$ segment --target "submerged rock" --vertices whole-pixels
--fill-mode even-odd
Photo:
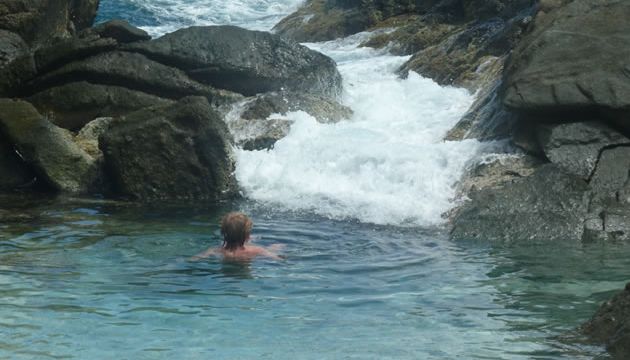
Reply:
[[[24,159],[35,171],[47,185],[58,191],[73,193],[84,193],[89,190],[97,174],[97,165],[94,159],[74,143],[71,133],[52,124],[44,117],[28,102],[5,99],[0,99],[0,129],[6,134],[8,139],[13,143]]]
[[[110,126],[110,130],[100,137],[100,147],[104,153],[106,174],[113,183],[113,191],[115,195],[131,197],[142,201],[165,200],[216,200],[233,196],[235,189],[235,181],[233,177],[234,166],[231,151],[232,139],[226,126],[222,119],[203,97],[187,97],[173,105],[147,108],[116,119]]]
[[[246,95],[282,90],[309,93],[327,97],[336,97],[341,91],[341,77],[333,60],[324,55],[298,44],[287,41],[267,32],[252,31],[232,26],[207,26],[182,29],[148,42],[128,44],[125,50],[138,52],[154,60],[182,69],[192,78],[200,82]]]
[[[601,306],[594,316],[588,322],[581,326],[581,330],[592,342],[605,345],[607,349],[615,359],[621,360],[630,358],[630,282],[622,292],[616,295],[610,300],[601,305]]]

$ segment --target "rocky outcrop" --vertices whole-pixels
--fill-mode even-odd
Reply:
[[[512,108],[530,112],[608,110],[630,109],[630,68],[627,61],[630,56],[630,24],[627,20],[630,16],[630,2],[622,0],[575,0],[564,6],[559,7],[546,14],[539,14],[534,23],[533,30],[515,50],[508,71],[506,86],[505,103]]]
[[[229,197],[234,194],[235,182],[232,174],[234,169],[231,154],[232,139],[223,120],[203,97],[187,97],[173,105],[147,108],[116,119],[110,124],[110,128],[100,139],[100,147],[104,154],[106,175],[112,181],[114,194],[144,201],[167,200],[215,200]]]
[[[131,44],[124,48],[129,51],[137,52],[162,63],[182,69],[194,80],[219,88],[230,90],[249,96],[265,92],[282,90],[313,94],[334,98],[339,94],[341,87],[341,77],[336,68],[334,61],[328,57],[298,44],[286,41],[277,36],[265,32],[251,31],[232,26],[212,26],[208,27],[193,27],[179,30],[151,41]]]
[[[66,130],[57,127],[41,115],[37,111],[32,105],[26,102],[6,99],[0,99],[0,129],[14,145],[24,159],[33,169],[45,184],[57,191],[72,193],[86,193],[91,187],[97,175],[97,166],[95,160],[78,146],[74,142],[72,134]]]
[[[127,21],[121,20],[112,20],[96,25],[96,26],[85,31],[86,34],[94,33],[103,38],[110,38],[115,40],[119,43],[133,43],[133,42],[150,40],[151,36],[145,31],[130,25]]]
[[[143,92],[129,89],[125,87],[94,84],[84,81],[79,82],[72,82],[67,84],[46,89],[27,98],[33,104],[44,114],[51,114],[48,120],[63,128],[75,131],[79,130],[87,123],[96,117],[113,117],[123,115],[149,106],[166,105],[173,103],[173,100],[163,98]]]
[[[488,187],[470,194],[471,201],[464,204],[455,214],[451,235],[453,239],[471,241],[470,240],[498,243],[525,242],[579,241],[582,237],[588,212],[589,200],[588,184],[577,176],[565,173],[554,165],[549,164],[540,167],[530,176],[515,180],[497,187]]]
[[[364,45],[375,47],[385,47],[400,55],[413,54],[412,58],[399,70],[405,76],[410,70],[431,78],[443,85],[453,84],[474,89],[478,88],[478,70],[489,56],[500,57],[506,55],[513,48],[531,19],[536,1],[532,0],[513,0],[507,1],[485,0],[473,0],[397,1],[370,0],[358,2],[334,0],[311,0],[295,13],[286,18],[275,27],[275,31],[282,36],[303,42],[329,40],[366,30],[385,28],[395,29],[377,34]]]
[[[601,305],[598,311],[588,322],[581,326],[581,332],[585,334],[593,343],[605,345],[607,349],[614,358],[620,360],[630,358],[630,282],[622,292],[617,294],[610,300]]]
[[[568,172],[579,176],[588,181],[591,177],[603,150],[613,146],[630,145],[630,139],[599,121],[552,124],[541,124],[536,127],[538,143],[549,160]]]
[[[2,0],[0,4],[0,29],[4,29],[18,34],[31,45],[39,45],[56,38],[70,37],[77,31],[90,26],[95,18],[99,0]]]
[[[623,76],[624,59],[628,58],[625,29],[629,6],[626,2],[614,0],[541,1],[538,14],[509,61],[501,99],[509,107],[506,111],[513,114],[511,140],[526,152],[550,164],[540,166],[533,175],[515,180],[508,179],[491,187],[470,193],[470,200],[453,217],[453,237],[459,239],[479,239],[499,242],[514,241],[630,241],[630,204],[629,200],[630,142],[624,120],[630,113],[630,108],[624,103],[630,78]]]
[[[379,19],[374,14],[370,14],[360,7],[346,4],[339,4],[339,2],[327,0],[310,0],[304,6],[294,13],[284,19],[273,28],[273,31],[282,36],[298,42],[315,42],[331,40],[360,32],[375,24]]]
[[[140,54],[116,51],[101,54],[79,61],[72,62],[58,69],[38,77],[28,85],[30,89],[37,90],[69,82],[85,80],[95,83],[124,86],[129,88],[164,97],[177,98],[187,95],[212,95],[210,88],[191,79],[181,70],[151,60]]]

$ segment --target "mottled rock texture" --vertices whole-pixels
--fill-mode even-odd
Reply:
[[[334,61],[328,57],[298,44],[286,41],[277,36],[265,32],[251,31],[232,26],[212,26],[208,27],[192,27],[179,30],[148,42],[135,43],[125,47],[126,50],[138,52],[159,62],[182,69],[193,79],[202,83],[248,95],[279,90],[295,91],[330,97],[336,97],[341,91],[341,77],[336,68]]]
[[[232,137],[222,119],[203,97],[187,97],[173,105],[147,108],[116,119],[110,125],[110,129],[100,137],[100,147],[104,154],[106,174],[113,184],[112,192],[116,195],[144,201],[169,200],[216,200],[233,196],[235,188],[233,173],[234,167],[231,154]]]

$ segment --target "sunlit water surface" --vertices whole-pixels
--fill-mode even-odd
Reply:
[[[295,122],[289,135],[268,152],[238,152],[238,178],[246,199],[218,207],[163,207],[156,209],[117,204],[53,200],[31,207],[18,200],[1,200],[0,208],[8,208],[14,219],[0,223],[0,358],[159,359],[586,359],[605,356],[601,348],[576,344],[572,330],[592,314],[599,303],[623,287],[630,264],[628,244],[554,245],[495,247],[477,243],[452,243],[444,232],[442,213],[453,206],[454,185],[468,162],[500,145],[474,142],[441,142],[442,136],[464,113],[474,97],[461,89],[443,88],[415,74],[402,81],[393,73],[406,58],[358,47],[364,33],[348,39],[309,46],[334,57],[345,80],[341,101],[355,110],[352,119],[324,126],[303,112],[284,115]],[[156,35],[190,25],[233,24],[266,31],[302,1],[134,0],[102,1],[98,22],[120,16]],[[224,212],[239,209],[252,214],[257,244],[285,243],[285,261],[258,259],[249,263],[231,263],[216,259],[191,263],[188,258],[207,247],[219,245],[218,220]]]
[[[453,244],[437,229],[414,229],[371,225],[315,217],[311,214],[276,212],[247,202],[228,204],[221,208],[151,208],[57,202],[13,213],[27,212],[30,224],[0,224],[0,358],[157,359],[498,359],[589,359],[601,353],[601,349],[578,345],[566,340],[572,329],[592,314],[598,303],[611,295],[610,289],[622,288],[629,263],[629,245],[503,248],[474,244]],[[253,215],[256,244],[286,243],[283,262],[260,259],[247,263],[231,263],[216,259],[191,263],[186,259],[207,247],[219,245],[218,220],[227,209],[242,209]]]

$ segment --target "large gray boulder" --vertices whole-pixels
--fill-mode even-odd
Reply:
[[[44,117],[28,102],[5,99],[0,99],[0,130],[5,133],[9,141],[17,148],[24,159],[35,171],[45,184],[58,191],[73,193],[83,193],[88,192],[97,174],[97,165],[94,159],[79,147],[74,141],[71,133],[54,125]]]
[[[608,351],[610,352],[614,359],[625,360],[630,358],[630,283],[628,283],[623,291],[614,296],[613,298],[601,305],[595,315],[587,322],[581,326],[581,330],[592,342],[605,345]]]
[[[113,117],[123,115],[146,107],[172,104],[173,100],[166,99],[153,95],[119,86],[99,85],[83,81],[79,82],[72,82],[67,84],[46,89],[27,98],[42,113],[49,115],[49,120],[60,127],[71,130],[79,130],[88,122],[97,117]]]
[[[124,48],[128,51],[135,51],[162,63],[182,69],[192,78],[202,83],[248,95],[284,89],[288,91],[297,91],[331,97],[335,97],[341,90],[341,77],[333,60],[326,56],[296,43],[290,42],[270,33],[247,30],[233,26],[207,26],[182,29],[148,42],[129,44]]]
[[[178,99],[187,95],[198,95],[211,96],[214,90],[191,79],[182,71],[149,59],[140,54],[118,51],[104,53],[78,61],[72,62],[58,69],[36,78],[30,85],[31,90],[42,90],[55,85],[82,80],[88,81],[92,83],[123,86],[128,88],[163,97]]]
[[[187,97],[173,105],[147,108],[116,119],[110,125],[110,129],[100,137],[100,147],[104,154],[106,175],[112,182],[114,195],[124,196],[143,201],[168,200],[215,200],[230,197],[235,192],[235,181],[233,177],[234,166],[231,153],[232,139],[223,120],[203,97]]]
[[[527,35],[515,50],[508,71],[505,98],[506,105],[516,109],[528,111],[558,111],[586,109],[630,110],[630,21],[630,3],[626,0],[574,0],[568,4],[557,8],[546,14],[539,14],[536,18],[533,31]]]
[[[553,165],[549,164],[540,167],[531,175],[497,187],[488,187],[470,194],[471,200],[462,206],[454,216],[451,235],[455,240],[476,241],[499,243],[574,241],[581,241],[585,220],[587,216],[590,196],[588,184],[579,177],[565,173]]]

